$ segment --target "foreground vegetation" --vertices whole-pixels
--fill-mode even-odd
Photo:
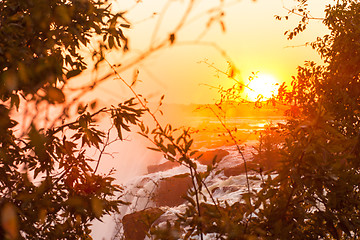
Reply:
[[[359,237],[360,215],[359,171],[360,149],[360,56],[359,50],[360,2],[352,0],[344,0],[327,6],[324,24],[330,29],[330,34],[318,39],[311,45],[324,59],[324,65],[319,66],[310,61],[298,69],[298,74],[292,82],[292,88],[282,84],[278,95],[270,101],[275,104],[285,104],[289,106],[287,123],[264,132],[260,141],[263,146],[256,157],[263,180],[261,190],[256,191],[247,184],[248,191],[236,206],[225,206],[213,199],[211,204],[200,203],[201,191],[208,191],[204,181],[213,170],[211,165],[205,173],[198,172],[196,164],[191,160],[196,152],[191,149],[193,142],[189,130],[176,130],[169,125],[162,127],[146,105],[146,101],[124,81],[125,85],[133,91],[134,98],[111,108],[92,110],[95,105],[83,106],[78,101],[82,94],[94,88],[102,79],[79,89],[78,96],[68,101],[64,92],[70,79],[84,71],[87,67],[80,49],[89,46],[91,37],[97,35],[103,38],[91,53],[96,62],[95,67],[104,62],[107,51],[116,48],[128,51],[128,41],[122,30],[130,25],[122,13],[111,13],[107,0],[93,1],[70,1],[52,0],[16,1],[6,0],[0,2],[0,100],[0,145],[1,239],[90,239],[90,220],[117,212],[119,205],[124,204],[118,197],[121,193],[121,187],[114,184],[112,176],[97,174],[97,166],[93,169],[90,163],[99,161],[109,141],[109,135],[95,127],[96,117],[105,113],[111,118],[119,140],[123,139],[123,131],[130,131],[130,125],[139,125],[142,134],[154,143],[156,150],[163,152],[168,160],[178,162],[188,167],[193,185],[188,198],[190,205],[174,224],[168,224],[166,228],[153,228],[154,239],[180,238],[173,234],[185,229],[184,239],[211,233],[220,239],[354,239]],[[307,1],[301,0],[292,13],[303,16],[298,26],[287,34],[291,38],[303,31],[311,18],[307,8]],[[24,123],[13,120],[13,113],[23,106],[37,114]],[[151,115],[157,125],[153,130],[140,121],[145,111]],[[237,84],[223,96],[228,100],[237,100],[236,90],[243,88]],[[96,148],[100,154],[99,159],[89,159],[85,154],[87,148]],[[61,107],[56,118],[51,118],[46,112],[53,106]],[[279,144],[271,144],[271,138],[276,132],[285,140]],[[159,47],[174,44],[176,37],[174,32]],[[226,129],[231,140],[238,144],[230,129]],[[113,66],[117,78],[122,79]]]
[[[210,170],[206,173],[197,173],[190,159],[192,153],[186,152],[189,141],[185,141],[183,146],[172,144],[166,148],[161,141],[156,143],[162,151],[172,155],[167,157],[173,161],[185,162],[189,167],[195,183],[190,195],[195,199],[185,213],[179,217],[177,222],[172,225],[168,224],[167,229],[155,228],[154,232],[163,240],[172,234],[186,228],[185,239],[198,234],[202,240],[204,234],[212,233],[218,239],[353,239],[359,238],[360,214],[359,170],[360,150],[360,74],[358,53],[360,5],[359,1],[339,1],[335,4],[327,6],[324,24],[330,29],[330,34],[316,40],[310,45],[321,55],[325,65],[318,65],[313,62],[308,62],[298,68],[298,75],[294,77],[290,87],[284,84],[280,87],[279,94],[268,102],[272,104],[288,104],[287,122],[268,129],[262,133],[255,161],[259,164],[258,171],[262,178],[261,190],[251,189],[248,181],[248,191],[239,202],[231,206],[222,204],[215,201],[211,204],[200,203],[198,199],[202,189],[207,187],[203,183]],[[300,1],[299,5],[291,12],[303,17],[295,29],[287,33],[290,39],[304,30],[311,18],[308,11],[306,1]],[[222,91],[222,100],[239,100],[238,92],[243,86],[237,82],[232,88]],[[237,140],[229,129],[223,124],[233,142],[237,145]],[[179,160],[173,158],[172,149],[178,149]],[[283,141],[273,142],[280,137]],[[168,135],[162,134],[165,138],[170,139]],[[218,106],[221,110],[221,100]],[[242,155],[240,147],[238,154]],[[244,161],[246,170],[246,159]],[[177,239],[179,235],[172,238]]]

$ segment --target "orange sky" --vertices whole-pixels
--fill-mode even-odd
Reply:
[[[241,73],[236,77],[245,81],[251,73],[258,71],[263,74],[271,75],[280,81],[289,81],[296,72],[296,67],[306,60],[320,61],[315,51],[308,47],[294,47],[314,40],[318,36],[323,36],[327,32],[320,21],[313,21],[305,32],[291,41],[286,40],[284,32],[289,29],[295,27],[299,18],[294,16],[288,21],[276,21],[274,15],[283,15],[287,12],[282,6],[289,7],[294,6],[295,1],[287,0],[259,0],[255,2],[247,0],[239,1],[223,1],[228,5],[225,9],[224,21],[226,26],[226,33],[222,32],[220,24],[215,23],[207,33],[203,36],[202,41],[215,43],[224,50],[236,65]],[[166,102],[173,103],[212,103],[217,97],[216,91],[204,85],[220,86],[218,85],[229,86],[234,83],[221,74],[217,76],[216,72],[205,64],[198,62],[206,60],[222,70],[227,70],[227,60],[219,52],[210,46],[185,44],[184,42],[194,41],[202,32],[208,19],[208,15],[203,15],[199,18],[195,18],[199,13],[219,4],[220,0],[199,0],[189,18],[197,21],[185,22],[185,27],[177,34],[175,47],[168,47],[150,56],[145,60],[136,65],[140,72],[139,77],[141,81],[136,86],[136,90],[146,96],[152,101],[157,101],[164,93]],[[158,43],[167,38],[181,18],[189,1],[143,0],[127,13],[128,18],[133,25],[126,33],[130,40],[130,52],[124,55],[120,52],[114,51],[106,57],[113,64],[121,63],[125,66],[153,44]],[[103,101],[116,103],[125,99],[129,96],[129,92],[119,81],[110,79],[99,88],[92,96],[100,97]],[[313,16],[322,17],[324,5],[323,1],[309,0]],[[116,0],[114,6],[115,10],[122,10],[130,8],[136,0]],[[121,76],[131,82],[134,68],[121,72]],[[163,17],[160,25],[156,24],[166,2],[171,2],[168,9]],[[155,17],[147,18],[154,13],[158,13]],[[153,35],[156,28],[157,34]]]

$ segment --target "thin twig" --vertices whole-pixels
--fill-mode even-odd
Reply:
[[[103,145],[103,147],[100,151],[96,166],[94,170],[93,174],[95,174],[99,166],[100,162],[100,161],[105,150],[107,146],[109,146],[110,133],[112,129],[114,126],[114,124],[112,124],[112,125],[108,130],[105,142]]]
[[[71,122],[58,127],[56,127],[58,128],[54,130],[53,133],[54,134],[62,130],[66,127],[68,127],[78,122],[78,120]],[[102,112],[105,112],[109,110],[105,107],[101,109],[94,113],[89,116],[92,117]]]
[[[199,200],[199,195],[198,197],[199,192],[197,186],[197,184],[195,182],[195,177],[193,171],[194,170],[191,166],[190,169],[191,179],[194,187],[196,202],[198,213],[199,218],[201,218],[201,212]],[[202,224],[200,223],[199,222],[198,227],[200,232],[200,236],[201,240],[203,240]]]
[[[247,185],[248,190],[249,194],[251,192],[250,187],[249,179],[248,174],[247,166],[247,162],[237,142],[237,141],[233,135],[230,130],[225,124],[222,120],[221,118],[214,110],[210,105],[207,105],[208,107],[218,119],[219,120],[221,124],[228,133],[230,137],[233,141],[237,149],[243,160],[245,170]]]
[[[163,19],[168,8],[170,7],[171,1],[167,1],[165,5],[161,11],[161,14],[160,12],[159,17],[157,23],[156,23],[154,31],[153,31],[150,43],[150,50],[153,46],[155,41],[155,39],[159,30],[160,26],[163,21]]]

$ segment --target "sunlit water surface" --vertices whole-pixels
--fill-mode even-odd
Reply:
[[[240,157],[235,148],[234,143],[229,136],[228,132],[224,127],[231,131],[238,141],[244,148],[246,157],[250,159],[252,146],[255,145],[260,131],[269,125],[277,125],[277,123],[284,123],[284,116],[255,116],[229,117],[225,119],[221,119],[225,125],[222,125],[218,118],[209,116],[185,116],[176,124],[181,127],[190,127],[194,129],[193,137],[195,141],[193,145],[194,149],[205,150],[219,148],[229,151],[230,155],[226,164],[230,164],[241,161]],[[147,165],[156,164],[164,161],[162,154],[148,149],[152,144],[138,134],[129,134],[126,141],[112,146],[107,150],[114,152],[111,158],[104,159],[100,171],[105,172],[112,168],[116,169],[115,176],[118,183],[126,185],[136,180],[137,177],[147,173]],[[113,216],[105,216],[102,223],[98,221],[94,222],[92,235],[94,239],[111,239],[115,225]]]

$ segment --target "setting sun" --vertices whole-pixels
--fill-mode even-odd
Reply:
[[[265,100],[270,99],[272,95],[277,93],[279,86],[279,82],[276,78],[271,75],[265,74],[257,74],[252,80],[247,83],[247,88],[245,88],[244,92],[244,96],[247,100],[252,101],[256,101],[261,96],[261,100]]]

